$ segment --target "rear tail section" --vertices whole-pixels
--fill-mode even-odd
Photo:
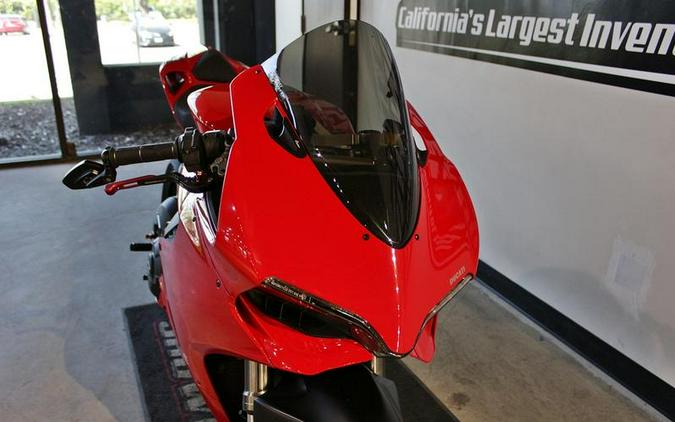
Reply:
[[[160,74],[161,82],[171,110],[176,121],[181,128],[197,126],[187,101],[190,94],[202,88],[210,86],[216,86],[222,89],[229,90],[229,84],[235,76],[247,68],[244,64],[227,56],[216,50],[211,48],[195,55],[178,58],[164,63],[160,68]]]

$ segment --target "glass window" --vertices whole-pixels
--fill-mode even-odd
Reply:
[[[0,55],[1,59],[0,74],[0,138],[0,159],[5,159],[39,155],[60,154],[59,138],[57,132],[49,76],[35,0],[17,0],[15,1],[0,1]],[[47,8],[48,19],[51,14],[49,6]]]
[[[201,46],[195,0],[95,0],[98,34],[102,63],[106,65],[152,63],[159,63],[193,50]]]

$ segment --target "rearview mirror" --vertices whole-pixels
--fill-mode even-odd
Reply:
[[[71,189],[84,189],[97,187],[113,181],[115,180],[115,175],[108,172],[103,164],[89,160],[83,160],[71,169],[64,177],[62,181],[64,185]]]

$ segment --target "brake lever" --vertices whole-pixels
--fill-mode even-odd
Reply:
[[[136,187],[163,183],[172,179],[166,176],[169,175],[147,175],[144,176],[118,181],[110,183],[105,186],[104,190],[107,195],[113,195],[120,190],[135,188]]]
[[[205,174],[198,174],[193,177],[188,177],[176,172],[162,175],[149,175],[113,182],[106,185],[104,190],[107,195],[113,195],[120,190],[130,189],[135,187],[153,185],[172,181],[189,191],[195,193],[200,193],[208,190],[213,181],[213,177]]]

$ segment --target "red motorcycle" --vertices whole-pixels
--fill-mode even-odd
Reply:
[[[478,258],[478,227],[471,199],[455,166],[445,157],[421,117],[405,99],[395,60],[383,35],[367,23],[344,20],[308,32],[261,65],[248,67],[214,50],[164,63],[160,70],[161,80],[174,116],[184,131],[174,142],[103,150],[101,163],[83,160],[66,175],[63,182],[72,190],[105,185],[106,194],[133,187],[163,183],[163,197],[148,244],[132,244],[132,249],[149,251],[148,285],[169,317],[185,359],[207,403],[218,420],[279,421],[317,420],[346,421],[401,421],[396,385],[382,375],[384,358],[401,358],[410,354],[425,362],[433,359],[436,315],[476,273]],[[117,166],[171,159],[166,173],[115,182]]]

